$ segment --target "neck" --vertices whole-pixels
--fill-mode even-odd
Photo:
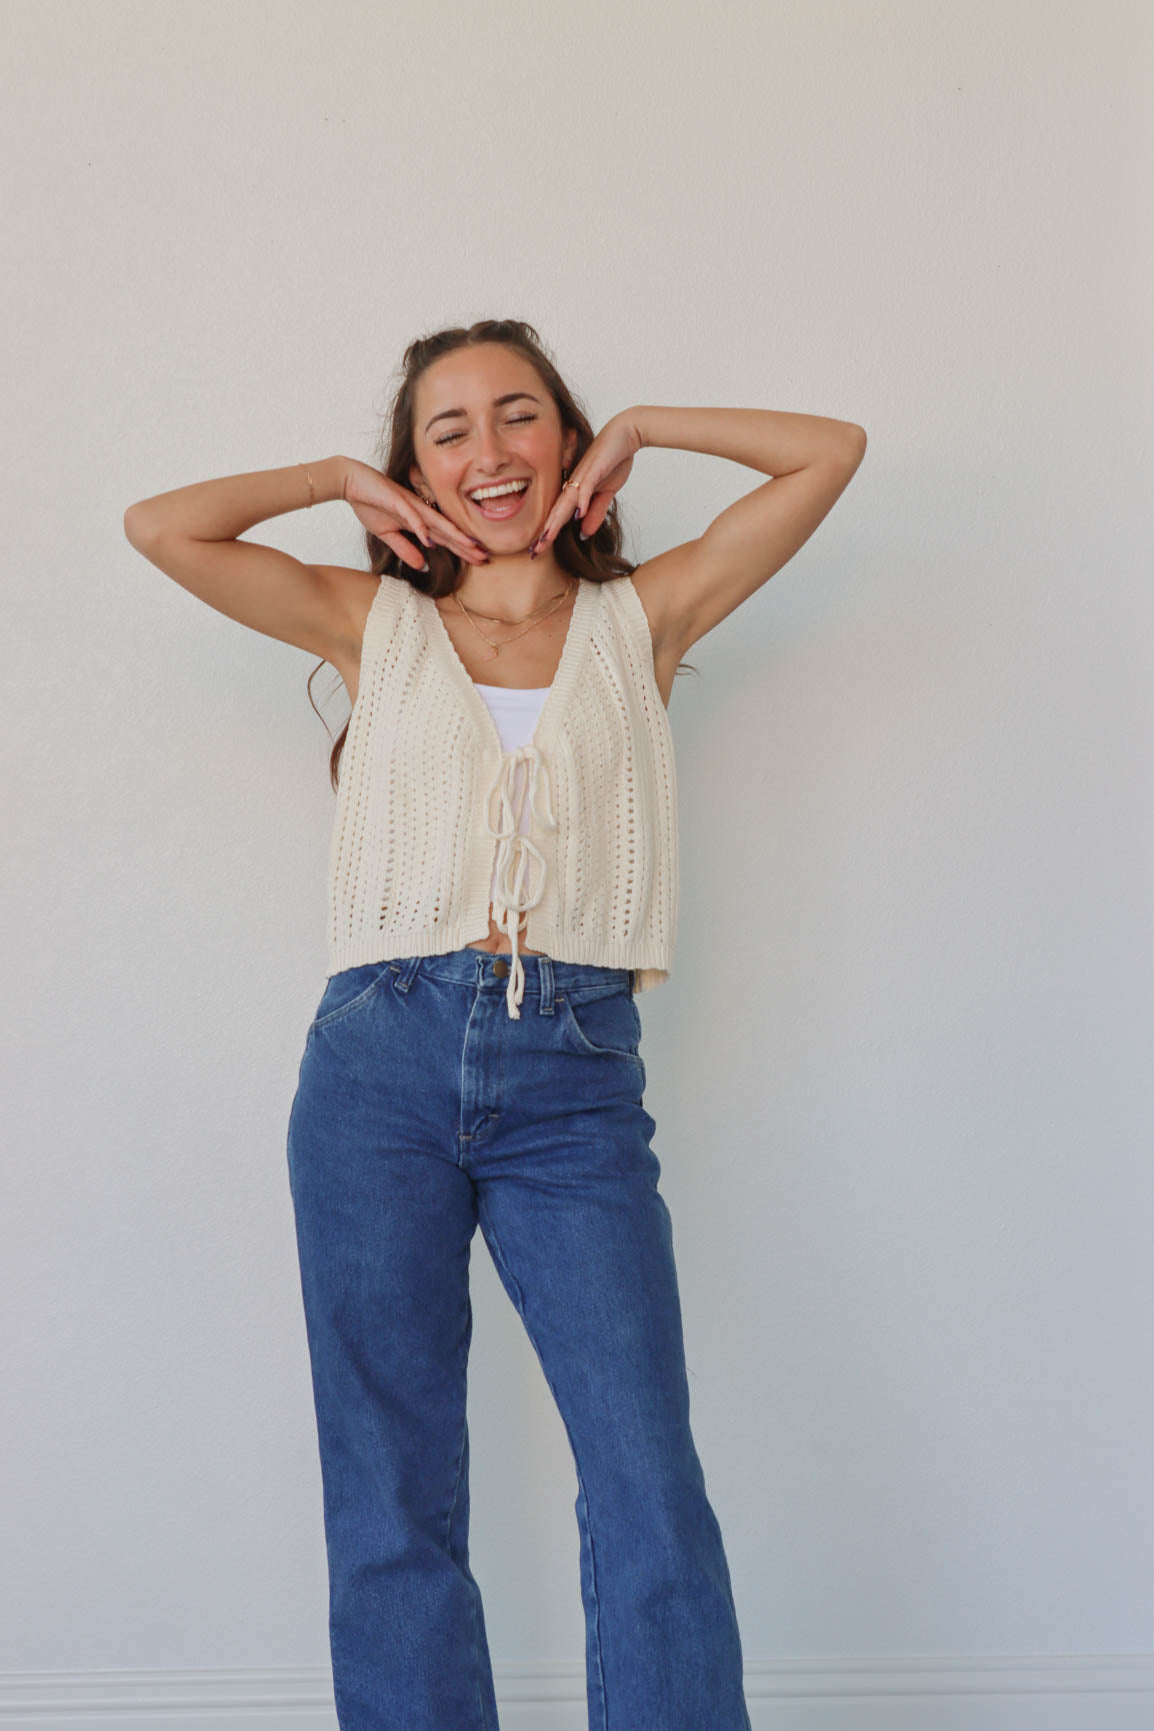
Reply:
[[[467,567],[467,573],[454,595],[443,598],[439,605],[458,611],[456,597],[472,612],[515,623],[540,611],[550,603],[576,589],[576,580],[549,554],[530,563],[526,554],[510,558],[494,557],[489,565]],[[557,611],[564,609],[563,600]]]

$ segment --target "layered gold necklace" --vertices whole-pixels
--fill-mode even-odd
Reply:
[[[498,616],[479,614],[475,617],[461,600],[457,591],[453,592],[459,606],[478,633],[490,647],[492,653],[484,659],[494,659],[499,652],[500,648],[514,641],[550,615],[565,600],[576,583],[577,579],[570,577],[568,587],[562,594],[545,604],[544,608],[530,618],[524,629],[515,633],[513,637],[497,642],[489,638],[476,622],[476,618],[486,619],[507,624],[511,622],[501,620]]]

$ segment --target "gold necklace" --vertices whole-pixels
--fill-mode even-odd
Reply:
[[[500,648],[524,635],[559,606],[566,598],[577,581],[571,577],[569,581],[569,586],[562,594],[546,605],[546,609],[537,616],[532,618],[522,631],[516,632],[512,638],[507,639],[500,643],[488,638],[477,624],[471,612],[466,608],[457,591],[452,591],[459,606],[476,630],[490,646],[492,653],[484,659],[488,660],[496,658]],[[497,617],[480,614],[480,618],[493,618]]]

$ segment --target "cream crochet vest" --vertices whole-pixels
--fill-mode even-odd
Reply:
[[[638,992],[669,978],[679,904],[677,787],[672,733],[655,679],[649,623],[631,578],[580,580],[558,669],[529,744],[505,752],[493,717],[463,664],[434,602],[406,580],[383,574],[366,621],[357,698],[342,754],[329,861],[328,973],[396,957],[445,953],[486,937],[494,870],[499,891],[493,917],[511,939],[508,1014],[517,1019],[525,985],[520,942],[557,960],[633,969]]]

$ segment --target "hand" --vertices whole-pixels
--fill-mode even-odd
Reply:
[[[387,545],[409,566],[420,571],[425,562],[404,531],[414,534],[425,546],[442,545],[477,565],[488,561],[488,554],[481,544],[416,494],[368,464],[349,459],[341,494],[362,524]]]
[[[576,514],[584,537],[592,535],[603,523],[613,498],[629,477],[634,456],[642,446],[641,434],[627,411],[611,418],[588,446],[550,510],[540,534],[530,551],[531,558],[549,546],[568,520]]]

